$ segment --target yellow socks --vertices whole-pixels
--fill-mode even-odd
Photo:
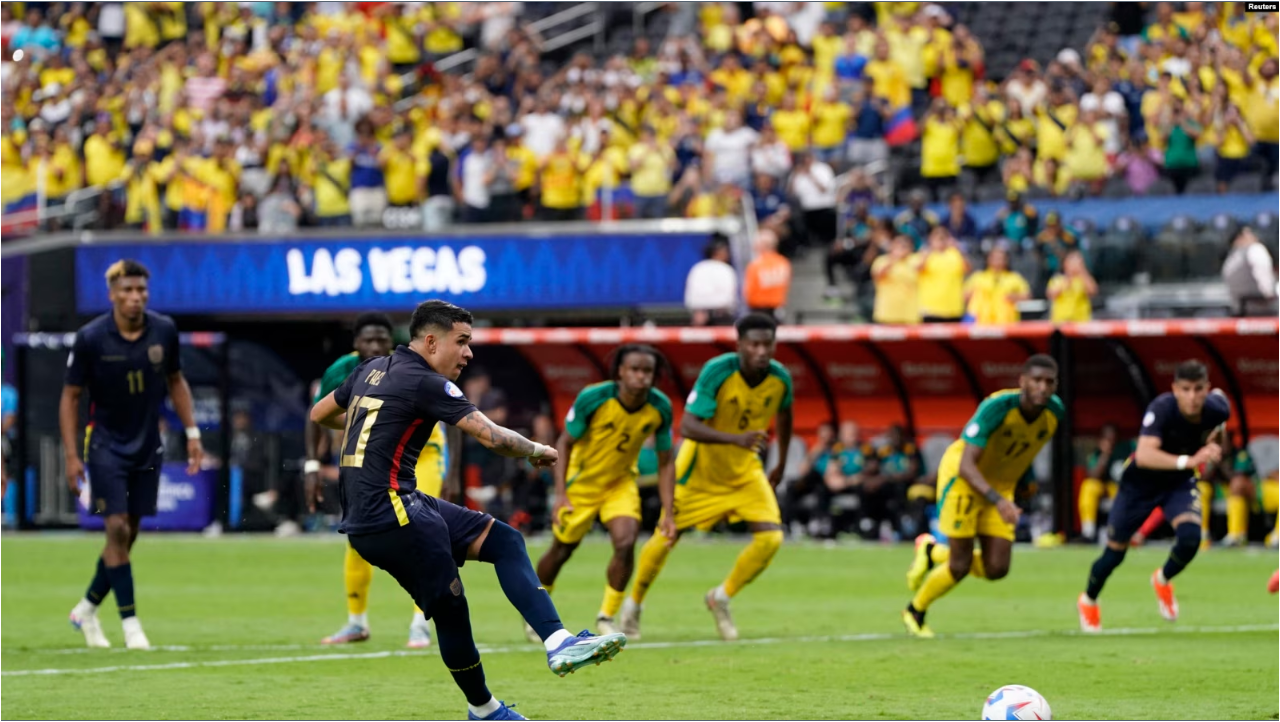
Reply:
[[[926,611],[931,604],[949,591],[957,584],[947,564],[941,564],[929,572],[920,588],[912,599],[911,604],[914,609],[920,612]]]
[[[1249,500],[1243,496],[1231,495],[1227,497],[1227,534],[1230,538],[1242,541],[1247,537],[1249,518]]]
[[[642,604],[650,586],[656,579],[663,567],[670,550],[667,544],[667,540],[662,534],[654,533],[641,549],[635,579],[630,596],[636,604]]]
[[[617,614],[625,598],[626,594],[625,590],[615,590],[606,582],[604,594],[599,613],[599,615],[612,618]]]
[[[1202,540],[1208,541],[1210,537],[1210,524],[1212,513],[1214,494],[1214,490],[1213,485],[1207,482],[1199,481],[1197,484],[1201,502],[1201,514]]]
[[[368,596],[373,577],[373,566],[363,559],[349,544],[346,548],[344,560],[344,575],[348,609],[350,615],[354,616],[365,615],[368,605]]]
[[[1078,500],[1078,513],[1082,534],[1086,537],[1091,538],[1095,536],[1099,504],[1104,492],[1104,485],[1099,479],[1087,478],[1081,484]]]
[[[930,554],[931,561],[935,566],[926,577],[911,603],[915,610],[922,612],[927,610],[928,606],[945,594],[958,583],[952,574],[948,563],[950,554],[948,546],[938,544],[934,546]],[[979,578],[986,578],[985,567],[980,551],[975,551],[971,562],[969,575]]]
[[[729,597],[733,597],[744,587],[752,581],[767,567],[782,544],[784,536],[781,530],[754,532],[752,540],[740,554],[723,585],[725,592]]]

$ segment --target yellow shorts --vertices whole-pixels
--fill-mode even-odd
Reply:
[[[939,512],[938,529],[950,538],[972,538],[979,535],[1013,541],[1015,537],[1015,527],[1005,522],[1000,516],[995,505],[975,493],[970,485],[957,475],[958,469],[952,470],[940,468],[938,480],[942,490],[938,501]],[[997,489],[1005,499],[1012,501],[1013,489],[1005,490]],[[943,471],[951,471],[950,475],[944,478]]]
[[[709,529],[721,520],[782,524],[776,494],[764,474],[760,473],[743,486],[710,488],[698,484],[697,478],[691,478],[687,484],[677,486],[674,501],[674,520],[677,529],[683,530],[690,528]]]
[[[572,511],[562,511],[561,516],[553,521],[552,530],[555,538],[564,544],[575,544],[581,541],[590,530],[597,515],[605,525],[615,518],[624,517],[641,519],[641,504],[637,485],[630,479],[607,486],[571,485],[567,491],[568,500],[573,507]]]

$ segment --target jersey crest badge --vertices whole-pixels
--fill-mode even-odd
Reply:
[[[463,398],[463,393],[459,387],[451,381],[447,381],[444,387],[447,394],[454,398]]]
[[[159,344],[148,346],[147,352],[149,361],[153,364],[159,365],[164,361],[164,347]]]

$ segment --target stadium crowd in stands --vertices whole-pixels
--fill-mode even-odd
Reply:
[[[785,258],[806,247],[828,249],[829,296],[839,300],[847,276],[855,280],[864,317],[888,323],[971,316],[986,323],[1017,320],[1015,302],[1029,296],[1049,298],[1057,320],[1084,318],[1096,286],[1078,259],[1080,236],[1052,213],[1041,219],[1026,198],[1124,193],[1183,192],[1194,178],[1212,173],[1218,192],[1228,192],[1237,176],[1259,170],[1265,186],[1275,184],[1280,120],[1276,13],[1247,14],[1240,3],[1155,3],[1143,17],[1120,5],[1084,48],[1064,48],[1044,67],[1026,58],[1004,78],[987,73],[982,41],[954,19],[957,5],[925,3],[672,3],[670,30],[657,48],[638,36],[629,55],[575,54],[568,62],[548,63],[522,3],[0,3],[4,47],[2,167],[6,210],[22,210],[39,192],[55,210],[82,188],[101,188],[97,221],[101,227],[278,233],[309,225],[438,229],[450,223],[618,218],[714,217],[750,209]],[[1010,201],[992,228],[977,228],[964,205],[991,186]],[[469,47],[479,51],[474,63],[440,73],[434,64]],[[909,209],[894,217],[877,217],[872,210],[901,197]],[[924,208],[928,200],[950,202],[945,219]],[[909,149],[919,164],[888,163]],[[942,289],[914,302],[916,286]],[[773,287],[760,307],[776,306]],[[763,278],[781,278],[778,263]]]

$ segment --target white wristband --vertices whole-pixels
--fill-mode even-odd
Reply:
[[[540,458],[552,447],[538,442],[534,442],[535,447],[534,452],[530,454],[528,458]]]
[[[185,427],[185,433],[188,440],[199,440],[201,437],[201,433],[198,426]]]
[[[1180,455],[1177,459],[1177,470],[1185,470],[1187,467],[1190,458],[1186,455]]]
[[[321,461],[313,459],[309,459],[304,462],[304,466],[303,468],[304,474],[319,473],[321,469]]]

